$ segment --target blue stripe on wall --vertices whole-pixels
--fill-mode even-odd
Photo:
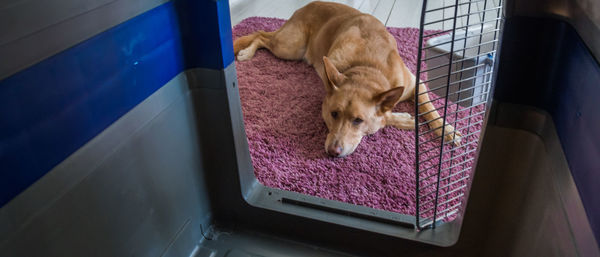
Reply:
[[[183,1],[167,3],[160,6],[43,61],[0,82],[0,207],[5,204],[111,124],[166,83],[184,69],[195,67],[222,69],[233,61],[228,4],[226,0],[214,1]]]
[[[188,1],[175,1],[176,8],[178,11],[182,34],[182,40],[185,50],[185,59],[186,67],[203,67],[213,69],[222,69],[234,61],[231,27],[228,0],[215,1],[209,0],[190,0]],[[214,26],[207,26],[207,21],[213,21]],[[208,9],[214,11],[205,11]]]

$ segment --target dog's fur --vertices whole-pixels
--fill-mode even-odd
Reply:
[[[322,105],[322,116],[329,130],[325,144],[325,149],[330,155],[342,157],[352,153],[365,135],[374,133],[385,126],[390,125],[402,129],[415,129],[414,118],[406,113],[392,113],[391,111],[398,102],[413,99],[415,90],[415,77],[407,68],[398,54],[396,42],[393,36],[388,33],[384,25],[374,17],[342,4],[322,2],[312,2],[294,13],[292,17],[278,30],[274,32],[259,31],[237,39],[234,43],[234,51],[239,62],[252,58],[257,49],[266,48],[279,58],[290,60],[304,60],[313,66],[323,81],[327,93]],[[422,94],[417,98],[420,105],[419,109],[437,135],[441,136],[443,122],[435,108],[430,102],[428,94]],[[446,125],[444,139],[459,145],[461,134],[450,125]],[[419,84],[419,92],[427,91],[425,85]]]

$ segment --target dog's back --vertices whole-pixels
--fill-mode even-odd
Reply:
[[[396,42],[381,22],[371,15],[362,13],[351,7],[337,3],[316,1],[311,3],[296,11],[288,21],[277,32],[277,36],[272,32],[266,32],[260,31],[254,34],[236,40],[234,44],[234,51],[237,57],[240,50],[248,48],[258,38],[263,37],[266,48],[282,59],[298,60],[302,59],[313,65],[323,79],[323,56],[327,56],[334,66],[341,72],[353,66],[365,65],[374,67],[384,73],[385,77],[391,82],[389,87],[378,88],[378,90],[389,89],[409,76],[403,76],[404,64],[397,53]],[[280,48],[286,48],[291,50],[284,51]],[[261,48],[260,43],[257,48]],[[406,90],[408,95],[410,90]]]

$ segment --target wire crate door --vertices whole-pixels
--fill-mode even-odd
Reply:
[[[415,101],[416,182],[416,229],[435,228],[438,223],[451,220],[462,213],[473,170],[490,93],[494,61],[498,45],[502,15],[502,0],[424,0],[421,16]]]

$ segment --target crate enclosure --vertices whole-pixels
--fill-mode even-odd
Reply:
[[[485,119],[501,22],[502,5],[499,1],[475,2],[424,1],[421,30],[389,28],[390,32],[400,44],[411,44],[415,51],[407,51],[411,46],[402,46],[400,54],[409,68],[416,71],[421,79],[417,83],[424,83],[431,91],[415,93],[415,103],[403,103],[399,110],[412,112],[418,125],[417,134],[407,131],[397,136],[395,131],[379,132],[389,135],[382,141],[378,134],[368,138],[367,148],[341,160],[327,160],[322,147],[324,129],[319,107],[322,100],[321,83],[311,67],[301,63],[281,61],[265,51],[259,52],[249,61],[237,62],[240,94],[244,118],[245,128],[237,128],[248,133],[248,144],[239,149],[245,159],[239,162],[245,165],[240,171],[243,188],[248,188],[248,202],[252,205],[293,214],[302,209],[325,210],[421,230],[436,227],[430,220],[438,213],[433,204],[449,208],[436,220],[453,229],[459,228],[476,158],[481,130],[485,125]],[[259,30],[275,31],[286,21],[257,17],[244,20],[234,28],[234,39]],[[462,145],[442,141],[428,124],[437,120],[453,125],[464,136]],[[430,121],[424,119],[420,106],[431,103],[442,116]],[[416,148],[414,159],[402,159],[401,165],[409,169],[396,169],[388,164],[413,153],[406,148]],[[380,194],[374,192],[401,189],[401,196]],[[428,93],[431,100],[419,103],[416,97]],[[385,150],[386,145],[404,145],[395,150],[403,153]],[[391,199],[402,207],[377,202]],[[369,159],[381,160],[372,169]],[[309,218],[318,218],[311,211],[305,211]],[[387,174],[377,169],[392,169]],[[427,220],[420,224],[421,217]],[[359,228],[374,228],[370,225]],[[377,183],[382,180],[393,182]],[[375,230],[382,233],[386,230]]]
[[[411,148],[436,158],[420,161],[412,184],[437,189],[423,199],[420,215],[404,215],[262,186],[254,176],[245,133],[233,55],[228,1],[161,1],[28,1],[10,0],[0,6],[0,220],[0,256],[444,256],[600,256],[597,190],[598,180],[598,115],[596,101],[600,76],[597,16],[592,16],[598,1],[509,1],[502,5],[507,20],[499,20],[498,41],[491,40],[492,77],[478,82],[479,68],[490,64],[460,50],[465,43],[459,39],[466,33],[479,41],[480,22],[496,18],[494,11],[465,16],[469,12],[499,7],[490,0],[429,2],[423,9],[433,18],[422,23],[445,20],[424,30],[423,40],[450,34],[450,49],[428,54],[428,40],[417,42],[421,47],[420,82],[425,82],[429,90],[435,90],[427,80],[435,76],[425,71],[432,68],[424,59],[433,54],[445,54],[445,84],[456,82],[453,72],[463,73],[462,89],[443,88],[431,98],[446,122],[457,128],[463,136],[460,146],[444,144],[428,132],[427,124],[422,124]],[[400,1],[366,1],[378,10],[398,9]],[[459,151],[477,151],[477,160],[461,159]],[[472,98],[479,86],[488,103]],[[467,110],[463,120],[456,120],[454,110]],[[479,121],[485,131],[468,130]],[[281,0],[269,7],[273,10],[288,2]],[[473,119],[481,111],[488,119]],[[462,27],[473,23],[473,31]]]

